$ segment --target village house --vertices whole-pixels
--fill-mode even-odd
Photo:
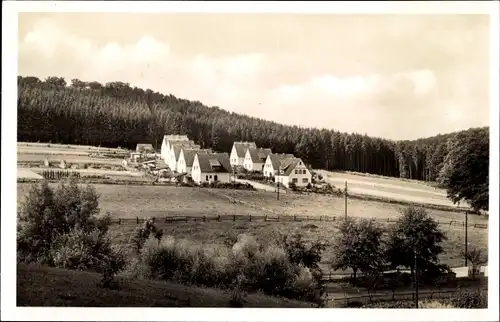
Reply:
[[[136,152],[139,153],[148,154],[152,154],[156,152],[152,144],[137,144],[136,147]]]
[[[173,143],[171,146],[170,154],[168,158],[168,162],[166,162],[171,171],[173,171],[177,172],[177,166],[180,153],[183,148],[198,149],[200,149],[200,146],[195,144],[191,141],[186,142],[178,143]]]
[[[194,160],[196,154],[206,154],[211,153],[213,152],[209,149],[200,149],[186,148],[182,148],[180,152],[180,153],[177,164],[177,172],[180,173],[186,173],[190,175],[192,171],[192,168]]]
[[[279,167],[280,162],[285,159],[290,158],[294,158],[294,154],[269,154],[266,159],[263,170],[264,176],[270,177],[274,177],[276,174]]]
[[[248,148],[245,155],[243,167],[248,171],[258,172],[262,172],[267,158],[272,152],[271,149],[265,148],[260,148],[256,149],[252,148]]]
[[[243,166],[245,158],[246,150],[249,148],[257,149],[255,142],[234,142],[233,145],[230,156],[230,162],[231,166]]]
[[[298,187],[304,187],[311,183],[312,179],[312,174],[300,158],[294,158],[288,158],[281,160],[278,168],[276,172],[275,182],[280,182],[286,187],[290,187],[290,183],[294,183]]]
[[[162,142],[160,154],[162,159],[168,164],[167,160],[170,155],[171,147],[172,143],[187,142],[194,142],[190,140],[189,139],[187,135],[165,135]]]
[[[205,182],[211,183],[212,182],[218,182],[229,183],[231,180],[231,175],[232,169],[230,164],[229,155],[226,153],[212,153],[206,154],[196,153],[193,164],[191,173],[193,181],[198,184]]]

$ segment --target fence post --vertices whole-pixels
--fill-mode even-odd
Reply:
[[[139,224],[139,217],[136,217],[136,223]]]
[[[249,215],[249,220],[251,223],[252,219],[252,215]]]
[[[185,222],[188,222],[188,216],[185,217]]]
[[[306,221],[309,221],[309,216],[306,216]]]
[[[168,221],[168,217],[166,216],[164,218],[166,224]]]
[[[265,217],[265,222],[267,222],[267,214]]]
[[[294,215],[294,222],[297,221],[296,215]]]
[[[322,220],[322,216],[320,216],[319,219],[320,223]]]
[[[233,222],[236,221],[236,217],[237,216],[233,215]]]
[[[206,216],[204,214],[203,218],[203,222],[207,221],[206,220]]]
[[[118,225],[121,225],[121,221],[122,221],[120,217],[118,220]]]
[[[221,217],[222,216],[218,215],[217,220],[218,221],[220,222]]]

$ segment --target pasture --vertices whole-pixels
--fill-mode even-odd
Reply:
[[[343,216],[343,198],[318,195],[298,195],[286,194],[280,196],[280,200],[276,200],[276,194],[262,191],[244,191],[240,190],[195,188],[164,186],[147,186],[101,185],[94,185],[100,196],[100,204],[101,214],[110,211],[113,217],[122,218],[180,216],[259,215],[272,214],[310,216]],[[244,222],[240,221],[169,223],[158,220],[159,227],[164,229],[166,234],[181,238],[187,238],[204,243],[222,243],[236,238],[238,234],[246,233],[251,234],[264,243],[278,237],[280,233],[302,232],[307,239],[319,239],[330,243],[337,231],[336,222]],[[401,206],[379,202],[367,201],[353,199],[348,201],[348,214],[351,216],[384,219],[398,217]],[[464,228],[459,226],[440,225],[449,239],[443,244],[445,250],[441,260],[452,267],[464,265],[460,255],[464,242]],[[488,238],[488,230],[469,228],[468,236],[469,244],[487,250]],[[112,233],[117,243],[127,243],[137,224],[112,225]],[[463,215],[459,213],[434,210],[428,212],[438,220],[447,221],[453,220],[464,221]],[[21,203],[31,184],[17,183],[17,201]],[[487,218],[470,215],[469,224],[477,223],[487,224]],[[323,261],[328,263],[330,254],[325,252]]]

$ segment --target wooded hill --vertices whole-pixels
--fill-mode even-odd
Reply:
[[[300,157],[314,168],[319,169],[353,171],[388,176],[430,181],[437,181],[449,148],[448,140],[457,134],[452,133],[411,141],[395,141],[354,133],[342,133],[334,130],[306,128],[284,125],[269,121],[230,112],[214,107],[207,107],[200,102],[181,99],[149,90],[144,90],[122,82],[112,82],[104,84],[73,79],[68,87],[64,78],[50,77],[43,81],[35,77],[18,76],[18,141],[35,141],[72,144],[80,144],[134,148],[137,143],[153,143],[159,148],[164,134],[186,134],[203,148],[209,147],[217,151],[230,151],[234,141],[254,141],[259,147],[269,147],[276,153],[292,153]],[[465,136],[478,130],[489,133],[489,127],[478,129],[471,129],[459,132]]]

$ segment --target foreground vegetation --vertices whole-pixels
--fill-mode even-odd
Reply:
[[[449,198],[455,202],[464,199],[475,209],[488,210],[489,128],[474,129],[412,141],[393,141],[369,137],[365,135],[341,133],[333,130],[300,128],[227,112],[216,107],[211,109],[199,102],[194,102],[131,86],[122,82],[110,82],[104,85],[97,82],[85,82],[77,79],[71,80],[71,86],[67,86],[65,79],[60,77],[50,77],[43,81],[35,77],[18,76],[18,141],[40,141],[70,144],[88,144],[114,147],[121,146],[132,148],[139,142],[161,142],[164,133],[186,134],[202,147],[210,147],[216,151],[230,151],[234,141],[255,141],[259,146],[268,147],[278,153],[293,153],[316,169],[355,171],[388,176],[439,182],[447,188]]]
[[[334,269],[351,269],[353,274],[351,285],[361,284],[369,289],[409,287],[414,275],[415,268],[413,259],[414,253],[418,255],[419,285],[453,285],[454,278],[446,265],[440,264],[439,257],[443,250],[441,242],[448,238],[438,229],[438,224],[421,208],[406,207],[396,224],[385,228],[370,220],[348,218],[340,222],[336,236],[329,236],[330,244],[317,239],[312,240],[304,239],[301,233],[280,234],[264,243],[247,234],[240,234],[222,243],[201,243],[195,240],[170,236],[157,226],[154,219],[149,220],[129,233],[128,243],[114,243],[110,233],[110,214],[97,219],[96,215],[100,212],[98,195],[92,186],[79,186],[74,179],[53,189],[46,182],[32,187],[20,209],[17,245],[19,263],[30,263],[79,271],[88,271],[101,274],[101,281],[94,286],[103,289],[118,290],[124,286],[119,283],[133,279],[164,281],[219,289],[231,293],[231,306],[242,306],[247,293],[262,293],[269,296],[282,297],[312,303],[318,306],[324,305],[325,286],[320,265],[324,252],[331,253],[330,264]],[[382,273],[387,270],[401,267],[411,269],[409,277],[399,274],[387,276]],[[468,258],[487,262],[477,251]]]
[[[168,282],[142,280],[120,277],[116,279],[118,287],[112,289],[99,287],[101,276],[95,273],[19,263],[17,270],[17,306],[112,307],[120,306],[125,307],[230,307],[235,306],[263,308],[306,308],[312,305],[308,303],[281,298],[270,297],[260,294],[248,294],[241,297],[233,292],[214,289],[189,286]]]

